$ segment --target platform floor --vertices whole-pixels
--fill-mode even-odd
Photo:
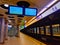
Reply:
[[[43,43],[29,36],[22,33],[20,33],[20,37],[8,37],[8,41],[7,39],[4,44],[0,44],[1,45],[47,45]]]

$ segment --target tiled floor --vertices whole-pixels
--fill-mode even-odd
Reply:
[[[47,45],[33,38],[22,33],[20,33],[20,37],[9,37],[8,40],[6,40],[4,44],[0,44],[1,45]]]

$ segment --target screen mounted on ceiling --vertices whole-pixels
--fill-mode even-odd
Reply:
[[[23,15],[23,8],[22,7],[14,6],[9,6],[9,8],[8,13],[11,14],[16,15],[14,14],[19,15]]]
[[[36,16],[37,14],[37,9],[35,8],[25,8],[25,16]]]
[[[37,9],[35,8],[27,8],[15,6],[9,6],[8,13],[12,15],[20,15],[24,16],[22,15],[27,16],[36,16],[37,14]]]

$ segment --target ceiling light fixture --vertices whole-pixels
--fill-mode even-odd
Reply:
[[[3,9],[8,9],[9,5],[7,4],[1,4],[0,7],[5,8]]]
[[[25,19],[25,24],[27,22]]]
[[[11,20],[7,20],[10,22],[11,22]]]
[[[40,11],[37,15],[38,16],[39,15],[52,5],[59,0],[54,0],[50,3]]]
[[[9,5],[8,4],[4,4],[5,7],[9,7]]]

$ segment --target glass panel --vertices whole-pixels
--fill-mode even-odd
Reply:
[[[57,25],[52,25],[53,31],[53,36],[60,36],[60,31],[59,24],[55,24]]]
[[[45,28],[41,27],[40,26],[41,34],[44,34],[44,29]]]
[[[34,33],[36,33],[36,28],[34,28]]]
[[[39,27],[37,27],[37,34],[39,34]]]
[[[31,27],[29,32],[32,33],[32,29]]]
[[[46,26],[46,35],[50,35],[50,26]]]
[[[32,27],[32,33],[34,33],[34,29]]]

